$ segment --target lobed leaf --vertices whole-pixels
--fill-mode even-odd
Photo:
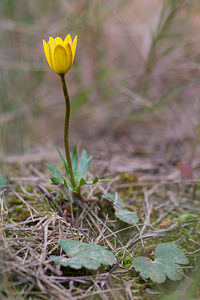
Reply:
[[[174,245],[169,243],[166,243],[158,245],[155,251],[155,257],[158,259],[166,260],[170,260],[172,262],[180,264],[187,264],[188,262],[188,260],[184,253],[178,248]]]
[[[115,256],[109,251],[104,247],[98,245],[90,244],[85,243],[68,239],[66,238],[62,238],[59,242],[59,244],[62,248],[64,251],[70,258],[68,258],[57,256],[51,256],[50,259],[57,263],[58,263],[64,266],[68,266],[75,269],[79,269],[82,267],[95,270],[98,269],[101,264],[108,265],[112,265],[114,262]]]
[[[133,266],[136,271],[140,272],[140,274],[144,279],[149,278],[153,281],[159,283],[163,283],[166,279],[166,277],[174,281],[179,280],[182,278],[183,271],[179,265],[180,264],[188,264],[188,260],[184,253],[178,248],[174,245],[169,243],[165,243],[158,245],[155,251],[155,259],[153,262],[151,259],[144,257],[139,257],[133,260]]]

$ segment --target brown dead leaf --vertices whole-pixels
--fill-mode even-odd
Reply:
[[[166,228],[170,226],[172,223],[173,222],[169,219],[167,219],[163,220],[160,224],[161,229],[162,228]]]
[[[182,176],[183,176],[189,179],[193,179],[194,177],[194,172],[192,167],[190,163],[184,161],[180,161],[177,165],[177,167],[179,170]]]

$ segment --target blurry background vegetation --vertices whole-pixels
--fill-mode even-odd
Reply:
[[[39,147],[44,150],[49,147],[61,144],[63,135],[64,103],[58,76],[49,69],[43,51],[42,40],[59,35],[63,38],[69,33],[73,36],[78,35],[77,53],[73,67],[67,75],[68,86],[72,101],[73,119],[71,125],[73,139],[82,139],[84,145],[95,143],[103,139],[124,144],[128,146],[139,145],[146,147],[146,152],[160,151],[161,138],[164,151],[168,151],[173,143],[177,144],[186,142],[186,149],[191,146],[191,142],[195,137],[200,115],[200,64],[200,4],[198,0],[115,0],[111,1],[93,0],[79,0],[75,1],[63,0],[2,0],[0,4],[1,17],[0,24],[0,37],[1,41],[0,54],[0,156],[26,153]]]

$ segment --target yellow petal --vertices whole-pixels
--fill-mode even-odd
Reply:
[[[55,40],[51,37],[49,37],[49,42],[50,46],[54,44],[55,44]]]
[[[55,40],[55,38],[54,40],[51,36],[49,39],[48,45],[49,43],[50,52],[50,56],[53,56],[54,49],[57,44]]]
[[[76,35],[73,41],[71,49],[72,51],[72,65],[74,60],[76,50],[77,40],[77,35]]]
[[[72,35],[68,34],[65,39],[64,42],[65,45],[69,44],[67,43],[69,42],[73,43],[72,42],[71,36]]]
[[[65,46],[67,53],[67,57],[69,69],[68,70],[71,68],[73,61],[73,57],[71,47],[72,46],[68,43],[66,47]]]
[[[52,69],[52,65],[50,60],[50,56],[49,49],[48,45],[44,39],[43,41],[43,46],[45,55],[48,63],[51,69]]]
[[[60,45],[57,45],[54,50],[54,63],[55,71],[59,74],[64,74],[71,68],[72,62],[72,57],[70,45],[67,49],[67,52],[65,48]]]
[[[54,57],[54,50],[57,44],[55,40],[55,38],[54,40],[51,36],[49,39],[48,45],[49,47],[50,61],[52,66],[52,70],[55,72],[56,72],[55,68]]]
[[[57,37],[56,36],[55,41],[57,44],[58,45],[64,46],[64,41],[59,37]]]

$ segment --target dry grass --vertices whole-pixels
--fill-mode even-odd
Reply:
[[[30,184],[25,183],[24,178],[17,177],[7,189],[1,191],[1,271],[1,295],[2,299],[102,299],[153,299],[150,290],[156,286],[149,281],[143,282],[131,268],[130,262],[137,254],[149,255],[156,245],[163,241],[170,241],[174,242],[185,251],[192,265],[199,252],[198,235],[200,209],[199,208],[199,198],[200,192],[198,186],[194,183],[163,183],[159,181],[155,184],[146,186],[139,184],[124,186],[114,180],[106,187],[101,186],[91,191],[91,195],[99,195],[99,202],[90,204],[82,203],[78,199],[73,199],[61,188],[52,189],[47,182],[38,177],[38,181],[32,181],[32,175],[25,180]],[[111,268],[102,268],[95,272],[83,270],[77,271],[56,265],[49,260],[49,255],[61,253],[58,241],[60,237],[65,237],[106,246],[110,250],[116,255],[116,264]],[[102,200],[101,194],[105,194],[108,189],[113,192],[117,190],[124,195],[124,188],[129,189],[130,196],[126,196],[126,204],[129,209],[137,211],[140,221],[137,227],[124,225],[116,220],[109,204]],[[185,220],[180,224],[173,219],[185,213],[194,213],[197,217],[192,220]],[[156,299],[159,299],[166,288],[163,284],[162,289]],[[188,267],[186,278],[191,277]]]

